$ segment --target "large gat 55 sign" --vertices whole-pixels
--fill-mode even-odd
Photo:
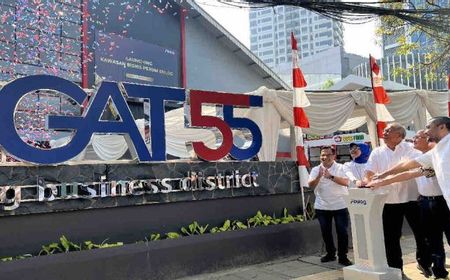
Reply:
[[[55,76],[37,75],[17,79],[6,85],[0,90],[0,118],[1,124],[0,143],[8,153],[24,161],[40,164],[52,164],[64,162],[73,158],[83,151],[88,144],[93,134],[122,134],[126,137],[129,149],[141,162],[162,161],[166,159],[164,116],[164,107],[165,101],[185,101],[186,94],[184,89],[159,87],[125,83],[103,82],[82,116],[61,116],[51,115],[47,116],[47,128],[55,130],[74,130],[73,139],[65,146],[46,150],[30,146],[21,139],[16,130],[14,120],[15,108],[22,97],[29,93],[39,90],[52,90],[65,94],[81,105],[87,97],[87,93],[77,85],[67,80]],[[222,140],[220,146],[214,149],[208,147],[201,141],[191,143],[195,152],[200,158],[210,161],[218,160],[230,154],[234,158],[240,160],[249,159],[256,155],[262,145],[262,137],[259,127],[250,119],[233,117],[233,107],[262,107],[262,97],[258,96],[190,90],[189,95],[191,127],[212,128],[220,132]],[[151,123],[151,153],[149,152],[126,102],[127,97],[149,100],[150,110],[149,114]],[[247,129],[252,135],[252,142],[250,146],[244,149],[238,147],[233,144],[233,138],[232,129]],[[113,101],[120,116],[120,121],[109,121],[101,120],[103,111],[109,100]],[[201,109],[203,104],[223,105],[223,119],[215,116],[204,116]]]

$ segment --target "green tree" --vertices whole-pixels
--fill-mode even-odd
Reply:
[[[402,9],[431,11],[427,16],[429,20],[442,25],[442,28],[438,28],[435,24],[425,25],[427,24],[413,24],[398,17],[390,15],[380,17],[380,22],[376,33],[383,38],[390,36],[395,38],[398,45],[396,52],[399,55],[405,55],[417,52],[425,54],[424,59],[418,67],[427,68],[430,73],[440,73],[446,76],[450,66],[450,33],[448,27],[450,23],[450,2],[446,0],[423,0],[420,5],[414,5],[410,3],[389,3],[384,5],[392,9]],[[402,74],[407,76],[417,69],[413,67],[408,67],[401,69],[397,67],[392,71],[396,75]],[[435,74],[429,74],[428,78],[434,80],[442,78]],[[420,44],[418,40],[425,40],[429,42],[426,46]],[[412,14],[418,18],[424,16],[419,14]]]
[[[334,81],[331,79],[327,79],[322,86],[321,89],[326,90],[330,88],[334,85]]]

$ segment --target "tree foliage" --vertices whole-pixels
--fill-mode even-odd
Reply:
[[[415,9],[430,10],[439,9],[448,13],[436,14],[432,14],[428,15],[429,19],[438,22],[443,22],[443,28],[436,28],[432,26],[410,24],[394,16],[381,16],[379,27],[377,33],[381,36],[396,36],[399,47],[396,50],[397,54],[402,55],[406,55],[414,52],[425,54],[425,60],[421,62],[421,67],[427,67],[434,76],[428,78],[432,80],[438,78],[435,73],[444,73],[450,70],[450,33],[446,28],[450,22],[449,9],[450,5],[448,0],[441,1],[437,0],[424,0],[421,5],[415,6],[410,3],[405,4],[393,3],[389,5],[393,8],[402,8],[406,7],[413,10]],[[428,41],[428,44],[420,44],[421,40]],[[414,71],[415,69],[411,68],[405,70]]]
[[[380,35],[392,35],[399,32],[398,40],[399,46],[398,50],[399,54],[406,54],[415,51],[419,51],[422,53],[427,53],[424,65],[428,67],[433,71],[449,68],[450,52],[450,7],[449,0],[427,0],[415,1],[423,4],[415,6],[413,1],[389,0],[376,0],[369,2],[334,1],[318,0],[217,0],[220,2],[230,5],[241,7],[261,8],[278,6],[283,5],[300,7],[314,12],[341,22],[352,24],[359,24],[378,19],[381,19],[381,24],[378,31]],[[409,41],[410,35],[415,32],[419,34],[418,40],[424,37],[433,40],[433,44],[428,44],[428,49],[419,49],[420,46],[416,41]]]

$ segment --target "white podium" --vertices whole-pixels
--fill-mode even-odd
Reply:
[[[344,267],[343,272],[345,280],[402,280],[401,269],[388,267],[386,257],[384,241],[382,218],[383,207],[386,199],[387,193],[377,193],[370,189],[362,188],[364,189],[349,189],[349,195],[346,199],[351,220],[352,238],[354,251],[355,265]]]

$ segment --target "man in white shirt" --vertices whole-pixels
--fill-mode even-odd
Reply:
[[[420,210],[417,201],[419,195],[416,182],[412,179],[404,182],[394,183],[388,186],[384,187],[386,191],[389,191],[383,211],[383,224],[386,254],[388,266],[401,269],[403,268],[402,252],[400,244],[400,240],[402,233],[402,226],[404,217],[405,217],[413,232],[416,242],[416,258],[420,269],[426,276],[431,274],[430,268],[431,264],[431,255],[425,239],[424,230],[420,224],[420,219],[416,218],[420,216]],[[391,123],[384,129],[383,136],[385,145],[374,149],[370,156],[366,166],[366,176],[365,181],[369,182],[375,174],[383,172],[394,166],[403,160],[413,159],[417,154],[417,151],[409,144],[404,141],[406,135],[406,131],[404,127],[397,123]]]
[[[320,224],[321,230],[327,253],[324,257],[321,258],[321,262],[327,262],[336,260],[336,250],[333,239],[332,232],[332,223],[333,217],[335,221],[338,244],[338,260],[340,264],[347,266],[352,264],[347,257],[348,249],[348,233],[349,215],[344,198],[348,193],[347,187],[349,180],[345,177],[345,173],[343,165],[335,162],[335,150],[329,146],[321,147],[320,154],[321,165],[312,168],[308,182],[309,187],[313,188],[316,197],[314,206],[317,218]]]
[[[432,270],[435,278],[445,278],[449,275],[445,267],[445,252],[443,242],[443,232],[449,228],[449,222],[450,214],[433,169],[418,168],[413,170],[386,177],[385,179],[379,179],[371,181],[367,186],[375,188],[388,185],[408,179],[415,178],[418,186],[418,190],[420,195],[419,199],[419,203],[421,210],[422,226],[427,229],[425,233],[429,243],[432,256],[433,266]],[[436,143],[428,141],[428,137],[424,130],[419,130],[414,137],[414,148],[421,152],[416,156],[418,157],[432,149]]]
[[[448,206],[450,207],[450,128],[450,117],[437,117],[432,119],[426,127],[426,133],[430,139],[436,142],[437,144],[433,149],[417,158],[416,159],[403,162],[375,176],[374,179],[382,179],[390,175],[396,174],[416,168],[422,167],[427,168],[431,168],[435,171],[437,180]]]

